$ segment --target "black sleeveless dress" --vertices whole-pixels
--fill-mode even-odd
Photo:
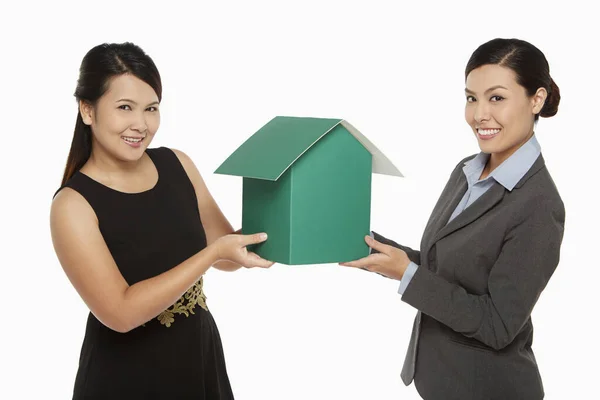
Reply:
[[[75,382],[73,399],[129,399],[168,399],[227,400],[234,399],[228,378],[220,336],[214,320],[207,307],[202,277],[176,303],[152,320],[126,334],[111,330],[89,314]],[[92,179],[79,171],[64,185],[78,191],[89,203],[97,215],[100,230],[121,273],[130,285],[160,274],[179,264],[206,247],[206,236],[200,220],[194,188],[178,158],[172,150],[163,147],[146,150],[158,170],[159,178],[157,184],[148,191],[132,194],[116,191]]]

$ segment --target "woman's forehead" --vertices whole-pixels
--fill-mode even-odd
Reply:
[[[142,80],[130,74],[123,74],[110,79],[108,89],[105,94],[105,96],[114,100],[117,100],[121,98],[126,99],[130,99],[136,101],[140,100],[147,101],[153,101],[157,100],[157,95],[152,87]]]
[[[515,73],[509,68],[497,65],[491,65],[487,64],[477,68],[471,71],[467,77],[466,82],[466,90],[474,92],[484,92],[492,88],[501,87],[507,90],[514,90],[518,84]]]

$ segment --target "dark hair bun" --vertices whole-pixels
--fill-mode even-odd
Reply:
[[[560,101],[560,91],[558,87],[551,77],[550,88],[544,105],[539,115],[546,118],[554,116],[557,112]]]

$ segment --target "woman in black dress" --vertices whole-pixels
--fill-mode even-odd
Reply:
[[[82,61],[76,93],[79,109],[73,139],[61,187],[55,195],[51,208],[51,230],[54,247],[64,271],[90,310],[74,388],[73,399],[233,399],[218,329],[207,307],[202,287],[204,274],[210,266],[232,271],[241,267],[268,267],[273,264],[246,250],[245,246],[266,241],[265,234],[236,235],[209,192],[200,174],[188,156],[180,151],[167,148],[148,148],[159,126],[160,119],[161,83],[160,76],[152,59],[134,44],[101,44],[90,50]]]

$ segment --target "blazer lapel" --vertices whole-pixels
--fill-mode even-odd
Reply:
[[[501,201],[507,191],[502,185],[496,182],[491,188],[460,214],[453,220],[447,223],[450,217],[464,195],[467,189],[467,183],[466,178],[461,170],[454,184],[455,189],[443,194],[435,208],[425,230],[421,247],[426,255],[436,242],[444,237],[474,221]],[[517,184],[513,190],[521,188],[527,180],[545,166],[545,162],[541,154],[536,161],[525,175]]]
[[[493,186],[489,189],[480,197],[468,207],[464,210],[454,219],[440,229],[434,237],[434,243],[440,240],[444,237],[472,222],[478,218],[502,200],[506,191],[506,190],[501,184],[494,182]],[[451,206],[450,214],[444,221],[448,220],[451,214],[458,203],[457,201],[452,208]]]
[[[500,184],[494,181],[494,185],[479,198],[456,217],[456,218],[445,225],[440,225],[434,237],[432,244],[440,240],[444,237],[474,221],[501,201],[507,190]],[[530,169],[517,184],[513,190],[521,188],[527,180],[545,166],[545,161],[540,154]],[[462,197],[456,200],[456,194],[444,212],[441,219],[442,223],[446,223]],[[463,185],[461,185],[456,193],[465,193],[466,177]]]
[[[450,190],[447,194],[443,194],[433,212],[429,223],[425,230],[423,238],[423,244],[426,244],[427,251],[435,242],[434,237],[446,223],[466,192],[468,184],[465,177],[461,170],[457,180],[453,186],[455,190]]]

